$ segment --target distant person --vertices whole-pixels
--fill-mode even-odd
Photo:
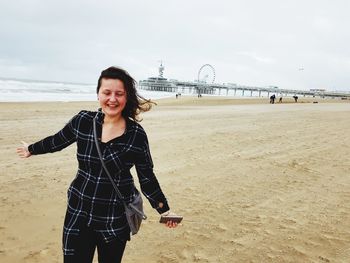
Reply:
[[[270,95],[270,104],[274,104],[275,103],[275,99],[276,97],[274,93],[271,97]]]
[[[282,103],[282,98],[283,100],[282,95],[279,99],[279,103]]]
[[[125,70],[114,67],[109,67],[101,72],[96,90],[101,109],[97,111],[81,111],[70,120],[62,130],[55,134],[35,143],[29,145],[23,141],[23,146],[17,148],[18,155],[22,158],[28,158],[34,155],[60,151],[73,143],[77,143],[77,155],[79,166],[76,176],[68,190],[68,202],[63,231],[63,245],[64,263],[92,263],[96,246],[98,253],[98,263],[116,263],[121,261],[127,241],[130,240],[130,228],[126,218],[123,202],[132,202],[134,197],[137,193],[130,170],[134,165],[137,173],[142,191],[149,201],[152,207],[157,210],[159,214],[169,217],[169,206],[153,171],[153,164],[149,149],[149,145],[146,133],[139,123],[138,114],[149,110],[151,101],[146,100],[138,95],[135,85],[135,81]],[[124,198],[120,199],[100,161],[98,152],[96,148],[93,127],[94,121],[96,124],[98,141],[109,172],[117,184]],[[171,228],[178,226],[174,221],[166,220],[166,226]],[[171,244],[161,247],[165,252],[171,248]],[[161,232],[161,229],[153,231]],[[61,167],[66,164],[60,163]]]
[[[179,95],[179,94],[177,92],[176,97],[177,100]]]
[[[298,96],[294,95],[293,97],[296,103],[298,100]]]

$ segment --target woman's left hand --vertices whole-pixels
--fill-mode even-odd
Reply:
[[[176,228],[178,224],[177,222],[169,221],[165,224],[167,226],[165,227],[172,228]]]
[[[178,223],[170,220],[166,222],[165,225],[166,227],[171,228],[176,228],[178,225]],[[169,211],[166,212],[161,215],[165,217],[170,216],[168,217],[174,216],[178,216],[174,213]]]

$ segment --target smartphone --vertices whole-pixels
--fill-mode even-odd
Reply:
[[[175,223],[180,223],[182,221],[183,217],[181,216],[173,215],[175,216],[169,215],[171,216],[161,216],[160,221],[158,222],[163,223],[167,223],[168,221],[177,222]]]

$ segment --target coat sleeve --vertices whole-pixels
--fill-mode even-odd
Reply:
[[[55,134],[47,137],[33,144],[29,145],[28,149],[31,154],[35,155],[39,154],[52,153],[61,150],[70,145],[76,141],[78,132],[77,132],[83,110],[75,116],[64,126],[64,128]]]
[[[153,171],[153,162],[151,156],[147,137],[145,133],[141,135],[142,139],[141,143],[142,147],[142,151],[138,156],[135,165],[140,184],[141,190],[146,197],[149,201],[152,207],[156,209],[160,214],[165,212],[170,209],[166,198],[163,193],[161,189],[158,181]]]

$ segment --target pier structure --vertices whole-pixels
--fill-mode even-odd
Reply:
[[[267,96],[268,97],[273,94],[284,97],[293,96],[306,96],[326,98],[335,98],[350,99],[350,93],[328,91],[321,89],[306,90],[288,89],[282,89],[273,86],[265,87],[246,86],[230,83],[222,84],[201,82],[199,79],[196,81],[180,81],[173,79],[168,79],[163,77],[164,66],[161,63],[159,70],[159,77],[151,77],[146,80],[139,81],[138,86],[141,89],[153,91],[158,91],[191,94],[200,94],[223,95],[228,95],[233,93],[235,97],[238,91],[240,91],[242,96],[248,96],[252,97],[254,92],[257,97]]]
[[[146,90],[170,92],[193,94],[227,95],[232,92],[235,97],[239,90],[243,96],[252,97],[254,92],[257,97],[267,96],[268,97],[273,94],[285,97],[297,95],[298,96],[305,96],[327,98],[337,98],[350,99],[350,93],[311,90],[283,89],[272,87],[263,87],[245,86],[234,84],[218,84],[210,83],[212,84],[194,82],[162,79],[158,78],[150,78],[147,80],[139,82],[138,87]]]

